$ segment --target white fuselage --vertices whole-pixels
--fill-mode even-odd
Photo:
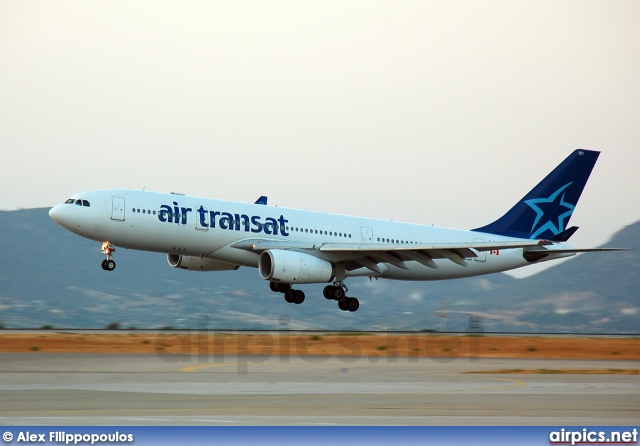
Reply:
[[[61,204],[54,207],[50,213],[53,219],[68,230],[86,238],[101,242],[108,241],[116,246],[131,249],[188,256],[197,256],[248,267],[258,267],[259,253],[230,246],[240,241],[254,239],[293,242],[312,250],[314,256],[334,263],[349,261],[349,253],[323,252],[316,248],[328,243],[343,243],[356,244],[385,243],[403,246],[414,243],[462,243],[512,241],[519,239],[484,233],[300,210],[195,197],[183,195],[131,190],[101,190],[76,194],[72,198],[85,200],[89,205]],[[384,278],[403,280],[434,280],[467,277],[505,271],[531,264],[522,256],[524,251],[520,248],[477,252],[477,257],[465,259],[468,266],[462,266],[446,259],[435,259],[438,268],[428,267],[416,261],[405,262],[409,269],[403,269],[388,263],[383,264],[382,274],[369,274]],[[565,257],[561,252],[544,259]]]

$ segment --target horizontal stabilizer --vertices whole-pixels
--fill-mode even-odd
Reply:
[[[594,248],[576,249],[570,248],[568,249],[550,249],[530,250],[526,250],[526,252],[536,252],[559,253],[570,253],[574,254],[586,252],[610,252],[627,251],[631,251],[631,249],[625,248]]]
[[[579,253],[594,252],[609,252],[628,251],[631,249],[621,248],[596,248],[576,249],[572,248],[562,249],[563,248],[555,249],[538,248],[540,249],[525,249],[523,255],[528,261],[535,262],[546,258],[553,254],[561,254],[561,257],[574,255]]]

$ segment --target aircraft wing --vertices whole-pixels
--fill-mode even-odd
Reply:
[[[330,243],[324,244],[318,249],[322,252],[335,252],[347,257],[351,254],[354,263],[380,273],[382,272],[376,263],[389,263],[399,268],[408,270],[410,268],[403,262],[412,260],[438,270],[438,266],[432,259],[447,259],[463,267],[468,265],[465,258],[474,258],[478,256],[477,251],[485,251],[524,248],[536,246],[540,247],[549,243],[544,241],[529,241],[523,240],[519,241],[456,243],[432,243],[396,244],[374,243],[354,244]]]
[[[380,263],[389,263],[402,269],[410,269],[404,262],[413,260],[437,270],[438,266],[432,259],[447,259],[463,267],[467,266],[465,259],[477,257],[477,251],[485,251],[536,247],[540,248],[551,243],[543,240],[527,240],[492,242],[449,243],[426,243],[400,244],[378,243],[329,243],[319,244],[300,242],[291,242],[263,239],[249,239],[231,244],[235,248],[258,252],[273,249],[299,249],[312,250],[339,255],[342,262],[347,263],[347,269],[351,270],[363,267],[367,268],[377,273],[383,272],[376,264]]]
[[[500,249],[508,249],[523,248],[537,246],[543,246],[551,243],[541,240],[520,240],[516,241],[488,242],[452,243],[418,243],[400,244],[378,243],[363,243],[359,244],[353,243],[324,243],[319,250],[328,252],[335,251],[406,251],[439,250],[467,250],[474,249],[478,251],[488,251]],[[473,253],[468,256],[473,256]]]

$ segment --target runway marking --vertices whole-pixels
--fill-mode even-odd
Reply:
[[[226,366],[231,366],[238,365],[235,363],[215,363],[211,364],[203,364],[192,366],[188,366],[178,369],[182,372],[192,373],[198,370],[211,367]],[[294,365],[297,364],[304,364],[302,363],[308,364],[304,361],[297,361],[293,362],[291,361],[287,361],[286,364]],[[262,365],[273,365],[268,362],[252,364],[253,366]]]
[[[527,383],[523,381],[510,379],[502,378],[491,378],[491,379],[499,381],[504,381],[508,382],[515,383],[515,387],[514,385],[503,386],[497,387],[490,388],[492,387],[481,389],[484,390],[500,390],[510,388],[526,387]]]
[[[463,372],[470,374],[586,374],[590,375],[597,374],[604,374],[608,375],[612,374],[617,375],[640,375],[640,369],[505,369],[501,370],[485,370],[481,371]]]
[[[184,372],[191,373],[196,371],[197,370],[205,368],[223,366],[229,366],[234,364],[217,364],[213,363],[215,364],[204,364],[192,366],[189,366],[180,368],[180,372]]]
[[[460,389],[459,391],[472,393],[486,391],[494,391],[508,389],[513,389],[527,386],[526,382],[518,380],[503,378],[491,378],[488,380],[497,381],[501,381],[507,383],[511,383],[513,384],[490,387],[480,387],[473,389]],[[192,373],[206,368],[222,366],[230,366],[235,364],[224,363],[220,364],[203,364],[192,366],[188,366],[180,368],[180,372]],[[449,375],[440,375],[444,377]],[[300,361],[297,363],[301,363],[304,361]]]
[[[481,387],[470,389],[462,389],[454,390],[454,392],[472,393],[476,392],[493,391],[508,389],[513,389],[527,386],[527,383],[523,381],[501,378],[490,378],[488,379],[499,381],[504,381],[513,383],[516,385],[505,385],[493,387]]]

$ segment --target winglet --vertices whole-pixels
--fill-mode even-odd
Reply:
[[[562,237],[571,216],[597,160],[600,152],[580,149],[572,153],[502,217],[489,225],[474,229],[473,231],[527,239],[540,239],[544,238],[552,240],[556,237]]]
[[[268,196],[260,196],[255,202],[254,204],[263,205],[267,205]]]

